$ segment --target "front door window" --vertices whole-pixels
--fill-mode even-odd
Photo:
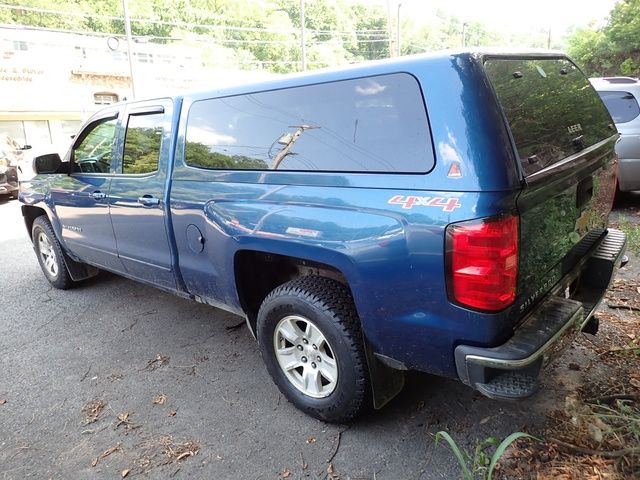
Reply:
[[[117,120],[116,118],[111,118],[98,121],[89,127],[89,131],[82,136],[79,143],[74,146],[72,158],[77,170],[83,173],[109,173],[111,167]]]

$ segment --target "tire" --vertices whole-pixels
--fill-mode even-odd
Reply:
[[[50,223],[46,216],[39,216],[34,220],[32,230],[32,239],[35,252],[42,270],[49,283],[55,288],[64,290],[72,287],[74,283],[70,275],[64,262],[62,249],[57,239]]]
[[[371,389],[360,324],[351,294],[345,286],[329,278],[316,276],[305,276],[279,286],[268,295],[260,307],[257,320],[257,333],[261,355],[269,373],[281,392],[300,410],[318,419],[335,423],[349,422],[368,409],[371,403]]]

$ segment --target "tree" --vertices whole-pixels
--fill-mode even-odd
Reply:
[[[616,4],[611,12],[606,25],[598,30],[592,26],[587,28],[575,30],[568,39],[568,50],[570,54],[585,70],[588,75],[627,75],[636,76],[640,75],[640,0],[621,0]]]

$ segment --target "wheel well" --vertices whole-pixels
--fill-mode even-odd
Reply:
[[[256,251],[245,250],[237,253],[235,259],[235,274],[237,291],[242,308],[247,315],[254,332],[256,328],[257,313],[265,297],[276,287],[296,278],[309,275],[316,275],[331,278],[349,287],[345,277],[339,270],[329,265],[299,258]]]
[[[23,217],[28,233],[31,239],[32,233],[32,229],[34,220],[38,217],[46,214],[45,210],[39,207],[25,205],[21,206]]]

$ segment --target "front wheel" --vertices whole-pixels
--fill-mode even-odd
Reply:
[[[52,286],[59,289],[68,289],[74,284],[64,262],[62,249],[57,239],[50,223],[45,216],[41,216],[34,219],[32,230],[32,239],[35,252],[42,270],[45,276]]]
[[[343,423],[353,419],[369,406],[371,397],[368,372],[359,320],[350,292],[345,286],[329,278],[314,276],[309,276],[296,279],[278,287],[269,294],[261,306],[258,316],[258,339],[262,357],[271,376],[282,393],[299,409],[316,418],[330,422]]]

